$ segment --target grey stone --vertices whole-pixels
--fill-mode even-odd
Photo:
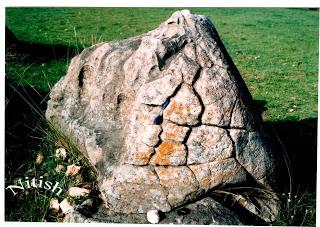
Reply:
[[[199,78],[195,84],[195,89],[199,94],[205,107],[204,113],[202,117],[202,122],[205,124],[221,126],[230,126],[232,113],[235,103],[237,96],[237,88],[234,82],[232,77],[227,70],[218,68],[207,68],[202,70],[201,74]]]
[[[184,10],[176,12],[157,28],[147,33],[129,39],[94,45],[72,59],[67,73],[53,88],[50,94],[46,116],[53,126],[71,139],[91,165],[97,174],[97,182],[106,209],[110,212],[126,214],[140,213],[144,214],[151,210],[169,212],[190,202],[195,202],[207,193],[221,188],[232,187],[249,183],[256,187],[273,191],[276,185],[273,180],[277,178],[274,151],[263,130],[261,119],[253,107],[253,100],[244,82],[225,49],[214,26],[208,18]],[[277,205],[272,197],[269,203],[262,202],[258,204],[275,212]],[[173,217],[182,223],[203,223],[194,216],[192,220]],[[271,219],[252,210],[258,216],[270,221]],[[238,197],[241,193],[234,192]],[[126,219],[119,218],[116,222]],[[255,201],[263,201],[259,198]]]
[[[262,131],[256,131],[252,132],[244,130],[236,129],[231,129],[230,134],[232,138],[235,142],[235,146],[236,158],[243,167],[258,181],[260,181],[266,185],[272,187],[273,182],[268,182],[268,175],[274,175],[275,163],[274,156],[272,152],[272,148],[268,142],[269,139],[267,137]]]
[[[191,165],[190,168],[196,177],[196,178],[199,183],[199,187],[207,191],[213,188],[220,188],[227,184],[232,185],[236,185],[246,181],[247,177],[247,174],[244,168],[233,158],[229,158],[223,160],[201,164],[195,165]]]
[[[202,126],[192,128],[191,133],[186,143],[188,147],[189,153],[187,162],[189,165],[192,164],[206,163],[231,157],[233,151],[233,147],[232,142],[228,135],[226,130],[218,127],[212,126],[200,125]]]

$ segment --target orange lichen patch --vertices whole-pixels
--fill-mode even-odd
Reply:
[[[179,124],[183,124],[194,125],[198,123],[199,122],[198,118],[202,110],[202,108],[200,102],[198,98],[194,93],[191,87],[187,85],[184,84],[178,92],[176,96],[171,100],[169,105],[168,106],[164,111],[164,119],[166,119]]]
[[[162,133],[165,134],[163,136],[164,138],[174,140],[176,137],[176,132],[174,131],[172,132],[166,132]]]
[[[154,177],[154,173],[150,172],[147,172],[147,177]]]
[[[148,163],[153,153],[152,151],[147,151],[149,150],[135,153],[135,159],[141,164],[139,165],[144,165]]]
[[[164,141],[159,147],[157,151],[159,154],[159,156],[166,156],[172,154],[175,150],[181,146],[181,144],[175,142],[169,141]]]
[[[179,103],[174,100],[173,100],[171,104],[166,110],[166,114],[169,116],[174,115],[180,116],[181,120],[182,121],[186,121],[187,119],[186,113],[189,113],[190,111],[190,107],[188,106],[186,106],[181,103]]]
[[[173,101],[171,106],[168,107],[168,110],[166,110],[166,114],[170,119],[170,117],[174,119],[176,118],[178,120],[174,120],[178,123],[181,124],[190,123],[190,122],[195,120],[196,118],[195,116],[191,116],[193,115],[192,111],[191,106],[184,103],[179,103],[175,101]]]
[[[182,142],[184,139],[187,133],[190,129],[187,127],[179,126],[175,124],[167,122],[161,127],[163,127],[163,131],[161,135],[162,140],[173,140],[178,142]]]
[[[174,141],[163,141],[157,149],[156,147],[156,153],[152,158],[150,161],[151,166],[152,165],[182,165],[186,163],[186,150],[184,145],[180,143],[178,143]]]
[[[141,142],[139,142],[135,144],[131,144],[133,145],[129,147],[129,151],[126,156],[126,161],[124,162],[128,164],[141,165],[147,165],[151,157],[154,153],[154,148],[150,147],[145,144]]]

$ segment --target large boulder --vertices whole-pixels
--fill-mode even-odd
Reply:
[[[98,44],[86,49],[72,60],[67,73],[51,90],[46,117],[55,127],[70,137],[90,163],[97,173],[97,182],[107,208],[115,212],[128,213],[145,213],[149,210],[154,209],[167,212],[181,205],[194,201],[213,190],[240,187],[250,187],[272,192],[275,186],[276,172],[276,162],[274,153],[268,137],[262,127],[262,120],[255,110],[252,98],[245,84],[223,45],[215,28],[208,18],[184,10],[176,12],[156,29],[140,36],[125,40]],[[261,206],[271,208],[262,202],[258,202]],[[270,216],[259,214],[267,220]]]

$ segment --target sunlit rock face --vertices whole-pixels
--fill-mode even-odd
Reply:
[[[99,188],[107,208],[120,213],[144,213],[154,209],[167,212],[178,206],[194,201],[212,190],[246,185],[273,190],[276,177],[275,157],[268,138],[263,130],[260,116],[255,112],[252,98],[244,82],[225,49],[211,21],[206,17],[192,14],[186,10],[175,12],[170,18],[154,30],[136,37],[125,40],[98,44],[86,49],[79,55],[73,58],[66,75],[54,87],[51,92],[46,117],[56,128],[69,135],[97,172]]]

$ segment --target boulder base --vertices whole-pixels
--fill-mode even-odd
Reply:
[[[196,202],[173,210],[167,213],[163,214],[160,213],[160,220],[159,224],[181,224],[220,225],[242,225],[242,223],[234,212],[224,207],[220,204],[214,200],[210,198],[205,198]],[[147,220],[147,214],[123,214],[111,212],[108,210],[101,208],[99,211],[89,217],[85,212],[80,209],[78,210],[74,210],[70,213],[65,216],[64,222],[73,223],[119,223],[142,224],[150,224]]]

